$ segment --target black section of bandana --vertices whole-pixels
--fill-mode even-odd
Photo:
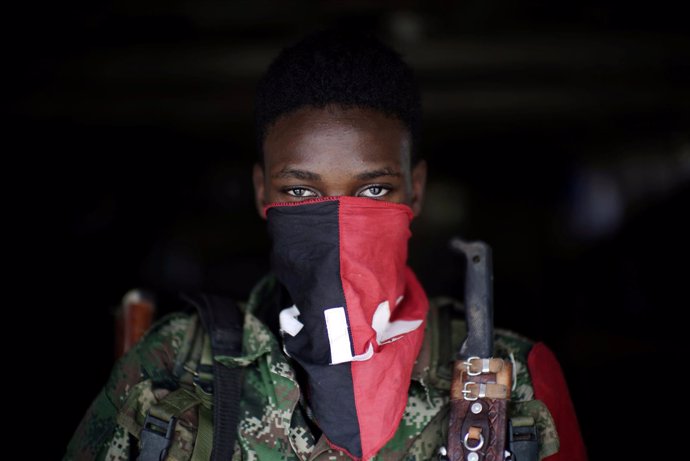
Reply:
[[[331,362],[330,346],[323,311],[327,309],[337,307],[346,307],[340,275],[338,201],[326,201],[311,204],[270,208],[268,212],[268,229],[273,241],[271,266],[276,276],[287,289],[293,302],[301,312],[298,319],[304,326],[303,332],[293,337],[287,334],[285,338],[286,349],[291,356],[298,356],[307,363],[327,365]]]
[[[310,204],[272,207],[267,210],[268,231],[272,239],[271,267],[278,280],[285,286],[293,302],[301,312],[298,319],[305,327],[294,337],[287,334],[283,336],[286,351],[305,368],[309,377],[310,393],[310,404],[318,424],[331,442],[346,449],[356,456],[361,456],[360,434],[354,398],[354,391],[350,363],[330,365],[331,355],[324,313],[326,309],[346,306],[340,274],[339,201],[325,201]]]
[[[310,391],[310,405],[314,413],[317,423],[332,443],[347,450],[353,455],[361,458],[362,454],[359,425],[355,405],[350,361],[342,364],[324,366],[318,365],[304,365],[309,377]]]

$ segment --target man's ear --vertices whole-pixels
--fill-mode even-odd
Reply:
[[[421,213],[426,185],[427,171],[427,164],[425,160],[419,160],[412,170],[411,175],[411,184],[412,188],[411,207],[415,217]]]
[[[264,171],[263,166],[256,162],[253,167],[252,177],[253,181],[255,196],[255,203],[257,210],[259,214],[262,219],[266,219],[264,213],[263,208],[265,204],[265,184]]]

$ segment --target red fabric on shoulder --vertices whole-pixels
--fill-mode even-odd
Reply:
[[[535,393],[535,398],[543,401],[549,410],[554,420],[560,441],[560,451],[544,459],[546,461],[587,461],[587,455],[574,408],[562,370],[558,361],[552,351],[543,343],[539,342],[534,345],[528,356],[528,367]]]

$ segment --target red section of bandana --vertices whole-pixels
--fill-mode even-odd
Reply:
[[[393,343],[385,344],[370,360],[352,363],[352,371],[355,401],[360,427],[363,459],[368,459],[381,449],[394,435],[402,418],[406,406],[413,365],[422,345],[425,325],[425,321],[415,330],[406,334]],[[424,320],[429,304],[421,286],[412,272],[408,267],[408,287],[406,291],[407,303],[414,304],[415,310],[424,310],[424,314],[419,314]]]
[[[364,354],[372,343],[375,353],[369,360],[351,362],[355,401],[360,428],[363,459],[367,459],[383,447],[396,431],[405,409],[412,368],[422,343],[425,323],[391,343],[378,345],[372,323],[373,314],[382,302],[387,301],[391,312],[390,321],[403,320],[425,320],[428,309],[428,299],[413,272],[406,266],[407,254],[407,242],[410,236],[409,224],[412,218],[412,210],[405,205],[358,198],[340,197],[339,220],[340,226],[340,268],[354,355]]]

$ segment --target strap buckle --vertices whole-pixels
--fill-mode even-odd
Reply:
[[[508,449],[515,460],[537,461],[539,452],[538,437],[537,429],[533,418],[529,417],[523,418],[511,418],[508,422]]]
[[[147,413],[141,433],[141,447],[138,461],[160,461],[164,460],[172,443],[177,417],[172,417],[169,422],[150,415],[150,409]]]
[[[466,366],[466,373],[470,376],[477,376],[481,374],[489,371],[488,364],[488,359],[482,359],[476,356],[472,356],[462,363]],[[473,361],[481,361],[482,366],[480,371],[472,371]]]
[[[469,381],[464,383],[462,393],[464,400],[469,401],[474,401],[479,398],[483,398],[487,397],[487,383]],[[476,390],[470,389],[470,386],[477,386]]]

